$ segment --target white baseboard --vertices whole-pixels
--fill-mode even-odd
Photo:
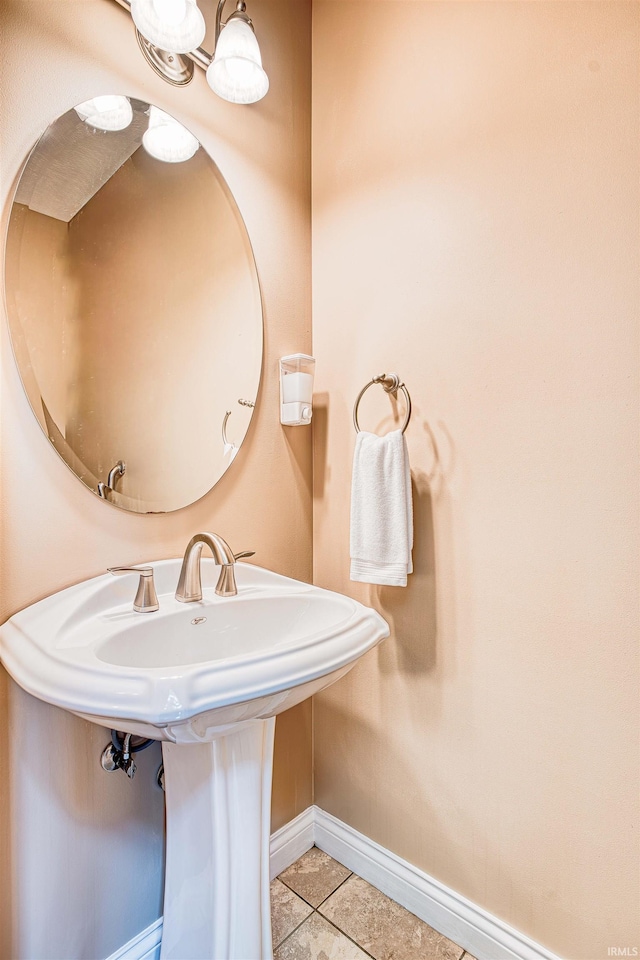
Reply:
[[[159,960],[162,934],[162,919],[161,917],[107,958],[107,960]]]
[[[317,808],[311,805],[294,819],[272,834],[270,840],[270,874],[271,880],[293,863],[308,850],[314,846],[314,827]]]
[[[435,879],[316,806],[312,806],[270,836],[270,874],[272,879],[293,863],[314,844],[443,934],[470,952],[478,960],[560,960],[557,956]],[[107,960],[159,960],[162,930],[162,917],[110,956]]]
[[[478,960],[560,960],[557,956],[443,884],[336,818],[316,807],[314,818],[314,839],[317,846],[437,930],[470,952]]]

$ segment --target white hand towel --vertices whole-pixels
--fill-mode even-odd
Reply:
[[[412,572],[413,516],[411,481],[408,452],[404,436],[399,429],[381,437],[364,431],[357,433],[354,453],[352,483],[350,552],[351,558],[351,580],[386,585],[406,586],[408,574]]]

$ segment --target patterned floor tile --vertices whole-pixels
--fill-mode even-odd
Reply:
[[[277,879],[271,882],[271,906],[272,940],[275,948],[312,913],[312,908],[292,891]]]
[[[369,960],[366,954],[346,937],[323,918],[314,912],[275,952],[273,960]]]
[[[376,960],[461,960],[464,950],[360,878],[353,875],[318,909],[321,913],[371,955]]]
[[[348,869],[317,848],[313,847],[279,876],[280,880],[315,908],[326,899],[351,873]]]

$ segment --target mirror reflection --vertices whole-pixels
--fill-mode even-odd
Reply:
[[[191,133],[160,109],[128,97],[101,97],[68,112],[50,126],[32,152],[20,178],[10,215],[5,260],[5,288],[12,341],[22,380],[37,419],[51,444],[74,472],[98,497],[130,511],[152,513],[176,510],[204,496],[230,466],[247,431],[259,388],[262,351],[262,310],[258,280],[248,235],[235,203],[215,164]]]

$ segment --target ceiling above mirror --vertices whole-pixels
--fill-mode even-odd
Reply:
[[[22,381],[34,412],[50,443],[82,482],[105,501],[138,513],[159,513],[180,509],[205,495],[230,466],[247,431],[258,393],[262,355],[262,304],[251,244],[235,201],[214,162],[187,129],[158,108],[128,97],[99,97],[67,112],[47,129],[27,160],[11,207],[5,256],[5,289],[11,338]]]

